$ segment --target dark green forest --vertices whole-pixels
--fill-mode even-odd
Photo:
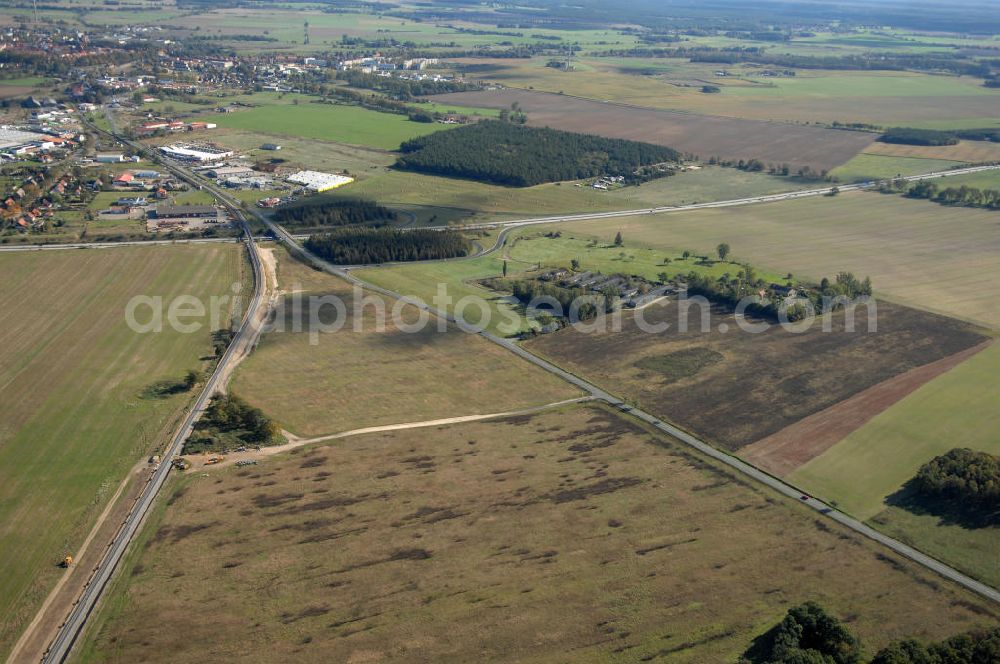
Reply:
[[[368,200],[360,199],[329,199],[318,202],[305,202],[281,207],[276,210],[273,216],[274,220],[284,225],[313,227],[320,226],[340,226],[360,224],[373,225],[383,225],[396,219],[396,213],[390,209]]]
[[[963,448],[957,448],[933,459],[920,468],[914,480],[914,486],[922,495],[932,498],[960,501],[974,507],[990,509],[1000,509],[1000,458],[990,454]]]
[[[327,233],[311,236],[305,243],[306,248],[329,262],[344,265],[354,265],[452,258],[467,255],[471,249],[471,242],[458,232],[421,229],[409,231],[387,228],[342,227]]]
[[[883,143],[931,146],[941,146],[958,144],[959,138],[951,132],[927,129],[922,129],[897,127],[888,129],[879,139]]]
[[[410,140],[402,144],[400,157],[396,163],[397,168],[439,175],[465,178],[508,186],[531,186],[547,182],[579,179],[604,175],[625,177],[628,182],[642,166],[681,160],[681,155],[673,149],[642,142],[606,138],[544,128],[536,128],[490,120]]]

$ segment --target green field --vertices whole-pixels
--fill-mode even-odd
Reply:
[[[0,290],[0,302],[8,318],[0,333],[0,397],[5,405],[0,419],[0,542],[0,611],[5,617],[0,628],[0,655],[6,652],[63,571],[55,566],[67,553],[74,553],[128,470],[164,441],[193,395],[188,392],[165,397],[148,391],[161,381],[179,381],[186,371],[203,366],[202,356],[211,355],[211,329],[190,335],[173,332],[165,324],[163,333],[138,334],[125,325],[125,304],[135,295],[163,296],[165,302],[182,293],[203,297],[230,294],[230,285],[243,279],[244,267],[240,245],[206,245],[0,254],[4,280]]]
[[[206,659],[252,662],[417,662],[514,661],[535,664],[554,662],[633,662],[649,658],[685,664],[735,661],[752,639],[805,599],[816,600],[850,624],[870,652],[899,637],[937,638],[991,622],[993,608],[832,522],[822,522],[796,502],[734,477],[724,467],[601,406],[583,406],[497,420],[354,437],[266,459],[252,469],[226,468],[174,478],[166,489],[170,499],[148,522],[79,656],[85,662],[202,662]]]
[[[373,305],[367,305],[361,317],[354,316],[354,293],[344,281],[305,268],[283,253],[277,254],[280,286],[284,291],[337,296],[345,302],[347,318],[341,331],[320,336],[313,345],[307,332],[277,331],[266,335],[255,353],[241,365],[234,379],[233,390],[271,415],[284,427],[298,436],[319,436],[363,427],[514,410],[580,396],[576,389],[486,341],[453,328],[442,334],[433,320],[421,332],[409,333],[388,322],[384,331],[377,330]],[[405,323],[413,323],[415,308],[401,309]],[[391,314],[394,302],[372,295]],[[363,327],[359,332],[352,329],[359,319]]]
[[[473,222],[539,216],[556,213],[608,211],[731,199],[795,190],[816,185],[798,180],[757,173],[750,173],[728,168],[706,167],[646,183],[640,186],[604,191],[594,189],[584,182],[579,186],[572,182],[554,183],[522,188],[503,187],[464,180],[377,168],[359,172],[359,181],[330,195],[334,197],[362,196],[372,198],[383,204],[432,205],[467,211]]]
[[[293,136],[394,150],[404,141],[448,128],[441,123],[423,123],[410,121],[406,116],[373,111],[354,106],[312,103],[299,104],[267,105],[225,114],[203,115],[200,120],[217,123],[221,127],[248,130],[270,136]]]
[[[622,246],[614,246],[614,234],[599,236],[588,236],[584,234],[563,234],[559,237],[546,237],[547,231],[521,231],[515,235],[509,243],[508,255],[517,263],[516,267],[536,265],[543,267],[569,267],[572,259],[580,261],[580,269],[610,274],[618,273],[639,276],[652,281],[658,280],[662,272],[671,278],[693,272],[717,278],[725,274],[735,275],[742,267],[737,260],[730,258],[728,262],[718,261],[714,251],[707,252],[708,264],[703,263],[696,257],[682,258],[685,247],[677,246],[665,251],[633,243],[624,236]],[[773,283],[784,283],[785,273],[758,272],[759,277]]]
[[[698,257],[682,258],[684,247],[652,248],[627,241],[621,247],[613,246],[614,230],[609,235],[567,234],[556,238],[544,236],[549,231],[524,230],[511,233],[503,250],[483,257],[434,263],[422,263],[371,268],[355,271],[356,275],[370,283],[432,303],[440,285],[444,285],[454,304],[446,309],[453,314],[457,302],[466,297],[484,300],[490,311],[488,330],[506,337],[526,329],[527,324],[520,307],[511,304],[508,298],[476,283],[481,280],[502,275],[504,257],[508,258],[508,275],[514,277],[540,269],[569,266],[572,259],[580,260],[580,269],[612,274],[617,273],[639,276],[655,282],[663,272],[672,277],[693,271],[714,276],[736,273],[741,267],[737,264],[711,261],[709,265],[701,264]],[[471,325],[483,325],[480,308],[470,306],[464,309],[463,319]],[[757,270],[760,277],[780,283],[785,275]],[[491,247],[493,236],[480,240],[484,247]]]
[[[719,242],[729,243],[736,258],[780,274],[791,272],[802,278],[833,277],[843,269],[872,278],[877,295],[995,327],[1000,326],[1000,312],[994,304],[1000,295],[1000,283],[992,276],[1000,273],[1000,238],[996,233],[996,212],[969,208],[951,208],[899,196],[860,192],[774,203],[636,217],[558,224],[564,235],[576,232],[608,237],[620,230],[625,238],[638,245],[667,249],[683,247],[710,254]]]
[[[792,474],[791,481],[827,499],[860,518],[873,520],[880,528],[962,568],[994,586],[1000,583],[1000,565],[993,553],[1000,547],[1000,535],[996,528],[965,528],[930,515],[915,515],[899,507],[888,507],[885,501],[915,475],[919,467],[934,457],[956,447],[965,447],[1000,455],[1000,411],[995,407],[1000,399],[1000,387],[996,379],[1000,366],[1000,345],[995,344],[926,385],[880,414],[842,441]]]
[[[895,178],[899,176],[908,176],[948,170],[954,167],[962,166],[964,162],[935,159],[908,157],[898,157],[861,153],[843,165],[831,171],[830,175],[842,182],[854,182]]]

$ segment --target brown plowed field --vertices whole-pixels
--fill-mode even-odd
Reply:
[[[510,89],[491,91],[464,92],[437,96],[434,101],[472,107],[508,108],[516,101],[528,115],[528,124],[610,137],[644,141],[669,146],[681,151],[695,154],[705,160],[713,156],[729,159],[759,159],[767,163],[788,164],[795,169],[805,166],[818,170],[829,170],[844,163],[872,143],[870,134],[780,123],[728,118],[674,111],[649,109],[547,93]]]
[[[683,319],[677,301],[670,300],[624,317],[621,331],[569,328],[528,341],[526,348],[672,422],[722,448],[735,451],[773,435],[790,426],[895,377],[981,344],[987,339],[969,324],[885,301],[877,302],[877,330],[870,330],[865,307],[857,307],[854,332],[848,331],[843,311],[833,313],[829,332],[824,332],[818,321],[807,330],[795,334],[774,324],[758,334],[742,331],[732,313],[713,306],[709,328],[702,332],[697,305],[689,316],[689,330],[681,332]],[[668,330],[658,333],[643,331],[636,321],[639,315],[649,324],[669,324]]]
[[[873,417],[919,388],[987,347],[991,342],[987,341],[968,349],[896,376],[863,391],[833,406],[812,415],[744,448],[740,455],[744,460],[777,476],[783,477],[821,454],[867,422]]]

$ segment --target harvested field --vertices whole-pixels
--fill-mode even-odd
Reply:
[[[995,620],[993,608],[832,523],[821,522],[799,505],[733,478],[723,469],[601,407],[588,405],[496,421],[359,437],[274,459],[252,470],[227,469],[175,479],[172,499],[150,523],[95,626],[82,660],[108,662],[294,661],[299,662],[431,662],[514,661],[527,663],[662,660],[697,663],[734,661],[754,636],[777,621],[791,604],[814,598],[846,621],[871,650],[899,637],[937,638]]]
[[[866,154],[903,157],[947,160],[974,163],[1000,161],[1000,143],[985,141],[961,141],[957,144],[945,146],[922,146],[895,144],[875,142],[862,151]]]
[[[212,296],[229,296],[233,282],[242,282],[246,271],[240,244],[212,244],[7,253],[0,255],[0,302],[6,317],[0,332],[0,484],[0,656],[4,657],[56,582],[66,573],[55,565],[67,554],[76,554],[92,526],[132,467],[165,441],[195,393],[177,387],[187,371],[206,368],[213,352],[208,319],[192,319],[204,326],[200,331],[184,335],[165,323],[162,332],[142,334],[129,329],[124,315],[127,304],[134,296],[161,296],[166,304],[178,296],[195,296],[208,307]],[[221,324],[228,324],[228,305],[221,309]],[[144,323],[150,314],[142,307],[136,319]]]
[[[894,376],[961,351],[982,342],[985,338],[965,323],[882,301],[877,306],[877,331],[868,331],[869,311],[857,307],[855,331],[846,331],[844,312],[834,312],[829,332],[824,332],[818,320],[805,332],[793,333],[773,324],[760,334],[741,331],[734,316],[714,306],[708,331],[702,332],[697,305],[689,316],[689,330],[682,333],[682,309],[674,299],[624,317],[621,332],[578,330],[572,327],[528,342],[527,348],[619,395],[636,400],[640,406],[728,450],[738,450]],[[679,377],[673,362],[666,370],[657,367],[667,359],[696,352],[698,356],[713,360],[681,368],[687,376]],[[645,332],[638,325],[636,315],[651,325],[670,324],[664,333]]]
[[[506,89],[498,91],[465,92],[438,96],[433,99],[438,102],[492,108],[509,108],[512,103],[519,103],[528,116],[528,124],[611,137],[644,141],[669,146],[681,151],[697,154],[705,160],[712,156],[734,159],[759,159],[768,163],[788,163],[794,168],[808,166],[816,170],[830,170],[844,163],[871,143],[872,136],[868,134],[794,125],[650,109],[546,93]]]
[[[927,383],[989,346],[991,342],[986,341],[981,344],[898,375],[863,391],[833,406],[799,421],[741,450],[740,457],[752,464],[782,478],[835,445],[849,434],[861,427],[872,418]]]
[[[277,255],[279,285],[285,292],[287,306],[284,329],[265,334],[256,352],[239,367],[234,380],[234,391],[275,418],[286,429],[299,436],[319,436],[364,427],[515,410],[581,396],[575,388],[485,340],[453,328],[440,333],[434,319],[420,331],[405,332],[391,320],[395,302],[368,293],[362,316],[354,313],[355,293],[346,282],[307,268],[283,252]],[[306,323],[308,295],[341,297],[346,309],[341,330],[318,335],[312,344]],[[418,318],[415,306],[400,307],[400,319],[411,325]],[[297,318],[291,303],[296,290],[303,297],[302,312]],[[384,331],[377,328],[376,307],[384,307],[386,318]],[[332,324],[334,311],[328,306],[320,320]],[[301,331],[293,331],[296,320],[302,325]]]

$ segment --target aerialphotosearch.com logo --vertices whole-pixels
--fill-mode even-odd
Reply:
[[[748,296],[727,307],[714,306],[707,298],[681,290],[673,294],[657,289],[635,301],[590,294],[579,296],[566,303],[551,296],[539,296],[524,304],[508,296],[508,306],[496,306],[493,300],[469,293],[455,300],[446,283],[439,283],[429,304],[416,296],[391,299],[354,285],[349,294],[306,294],[296,285],[274,302],[263,321],[258,323],[262,333],[308,334],[310,345],[318,345],[322,337],[343,330],[347,325],[354,333],[396,331],[408,334],[421,334],[431,327],[443,334],[451,323],[472,334],[489,330],[501,336],[550,332],[568,326],[581,333],[621,332],[628,319],[641,331],[649,334],[730,332],[734,329],[747,334],[762,334],[776,326],[789,333],[802,334],[819,326],[820,331],[854,333],[863,319],[863,332],[877,333],[877,303],[874,297],[823,296],[816,302],[806,297],[790,297],[775,305],[757,296]],[[125,308],[125,321],[131,330],[140,334],[158,333],[168,329],[184,334],[233,329],[240,325],[234,313],[243,310],[242,284],[234,282],[228,294],[211,296],[207,301],[189,294],[168,299],[158,295],[139,295],[130,299]],[[716,325],[712,317],[724,319]]]

